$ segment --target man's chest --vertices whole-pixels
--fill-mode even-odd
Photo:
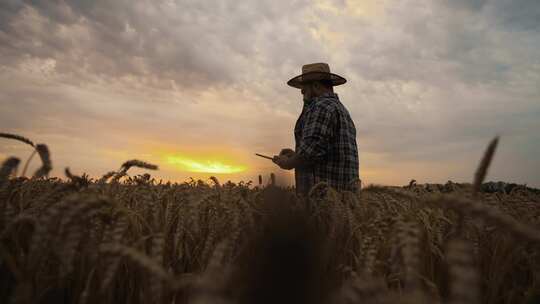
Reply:
[[[303,110],[296,122],[294,130],[295,140],[296,144],[298,145],[302,137],[302,133],[304,128],[305,120],[305,110]]]

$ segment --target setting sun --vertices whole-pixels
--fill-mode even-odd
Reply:
[[[211,173],[219,173],[226,174],[237,173],[242,172],[246,170],[246,166],[229,165],[221,163],[223,162],[212,160],[200,161],[188,158],[181,156],[167,156],[167,163],[179,166],[183,169],[190,172]]]

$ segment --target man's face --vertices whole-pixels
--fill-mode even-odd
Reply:
[[[316,89],[313,82],[309,82],[302,85],[301,93],[303,96],[303,98],[304,102],[308,102],[313,98],[317,96],[316,93]]]

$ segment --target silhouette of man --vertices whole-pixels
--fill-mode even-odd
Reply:
[[[273,162],[283,169],[288,170],[295,169],[295,179],[297,195],[307,195],[312,186],[322,181],[326,182],[336,190],[342,190],[357,191],[359,184],[359,168],[355,126],[348,111],[340,101],[338,95],[333,91],[333,87],[346,83],[346,79],[330,72],[329,64],[323,63],[314,63],[302,66],[302,74],[293,78],[287,82],[289,86],[300,89],[304,103],[302,111],[296,123],[294,131],[295,139],[295,150],[288,148],[282,149],[280,153],[273,157]]]

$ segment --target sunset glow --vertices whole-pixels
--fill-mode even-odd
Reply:
[[[297,145],[294,129],[304,106],[301,90],[286,85],[288,80],[302,73],[302,65],[326,61],[331,71],[347,79],[347,83],[333,88],[355,125],[360,178],[364,184],[407,185],[413,177],[419,183],[470,182],[487,144],[496,134],[501,134],[501,142],[486,179],[540,187],[540,89],[540,55],[539,0],[471,0],[439,1],[405,0],[232,1],[226,5],[217,5],[211,1],[139,1],[133,6],[130,1],[0,1],[0,132],[16,134],[48,146],[53,167],[50,176],[66,178],[64,170],[68,166],[72,173],[98,179],[107,172],[118,169],[125,161],[135,159],[155,164],[160,170],[130,168],[128,175],[148,173],[158,180],[180,182],[190,178],[206,180],[211,176],[234,182],[264,179],[272,173],[288,186],[295,185],[295,170],[284,170],[270,160],[254,156],[256,152],[273,155]],[[11,157],[20,158],[19,175],[32,151],[30,146],[10,140],[0,140],[0,163]],[[41,167],[40,158],[35,156],[25,172],[30,175]]]
[[[221,163],[223,162],[213,160],[199,161],[180,156],[167,156],[167,163],[182,167],[180,168],[189,172],[212,173],[230,174],[242,172],[246,170],[246,166],[229,165]]]

